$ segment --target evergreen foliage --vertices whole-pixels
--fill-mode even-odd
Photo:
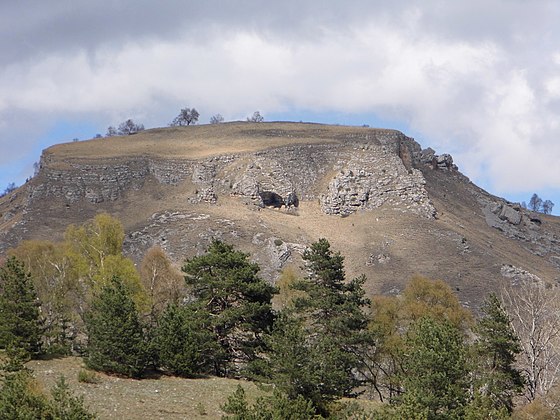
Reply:
[[[88,335],[88,343],[86,364],[92,369],[135,377],[140,377],[147,364],[148,353],[142,326],[139,320],[137,308],[132,298],[132,294],[120,278],[115,276],[110,282],[102,287],[98,295],[94,297],[90,310],[86,315],[86,324]]]
[[[274,383],[292,399],[301,396],[307,400],[311,400],[318,412],[328,413],[328,403],[343,396],[352,396],[356,387],[362,382],[356,377],[354,370],[361,364],[360,352],[370,344],[370,337],[367,331],[367,318],[362,309],[370,302],[365,298],[363,289],[364,277],[359,278],[346,282],[342,255],[330,251],[330,245],[326,239],[321,239],[310,247],[303,255],[309,274],[307,278],[294,284],[295,288],[306,293],[295,298],[293,304],[293,309],[287,309],[276,325],[270,341],[271,352],[270,359],[270,374]]]
[[[88,411],[84,404],[83,397],[75,397],[72,393],[64,377],[61,375],[51,392],[51,400],[49,406],[51,413],[51,417],[49,418],[64,420],[92,420],[96,418],[96,416]]]
[[[425,418],[429,420],[456,418],[462,418],[468,397],[467,364],[467,349],[462,335],[459,330],[447,321],[436,321],[430,318],[422,318],[412,324],[405,341],[405,352],[403,360],[404,370],[402,381],[404,392],[398,400],[398,411],[403,418]]]
[[[411,324],[425,317],[429,317],[439,322],[448,322],[462,332],[468,333],[473,323],[472,314],[460,304],[457,297],[446,283],[440,280],[433,280],[420,276],[414,276],[406,286],[401,296],[376,296],[373,300],[369,329],[375,341],[375,346],[369,347],[369,351],[364,356],[365,362],[363,373],[381,400],[392,400],[401,393],[402,387],[401,380],[403,373],[404,354],[402,350],[405,346],[406,334]]]
[[[221,350],[214,338],[209,328],[210,322],[209,314],[202,311],[196,311],[190,306],[184,306],[170,305],[161,316],[156,330],[155,345],[159,365],[175,374],[183,376],[193,376],[211,372],[216,360],[220,360],[224,357],[220,352]]]
[[[39,303],[31,276],[25,269],[23,264],[14,257],[10,257],[0,269],[0,348],[6,349],[11,348],[21,349],[30,355],[36,355],[40,352],[41,344],[42,326],[39,309]]]
[[[313,401],[322,401],[322,396],[318,384],[321,379],[321,373],[320,364],[318,358],[322,356],[316,353],[309,340],[302,321],[286,314],[282,313],[276,321],[271,335],[268,340],[269,350],[269,369],[267,373],[271,376],[274,384],[292,400],[301,395]]]
[[[21,370],[7,375],[3,378],[2,385],[0,389],[0,419],[15,420],[25,419],[31,420],[47,418],[48,412],[48,400],[38,389],[33,382],[30,372],[26,370]]]
[[[249,405],[244,389],[239,385],[235,392],[229,396],[227,401],[222,408],[228,414],[232,416],[224,416],[223,419],[232,420],[308,420],[322,418],[315,415],[313,406],[311,402],[305,400],[301,395],[294,399],[289,398],[278,390],[274,390],[272,396],[264,397],[259,398],[254,405]]]
[[[522,391],[524,384],[524,380],[520,371],[514,367],[517,355],[522,351],[519,340],[513,329],[508,315],[496,295],[492,293],[485,302],[482,308],[483,316],[478,323],[476,330],[479,338],[476,344],[477,358],[479,368],[477,390],[480,394],[479,399],[489,399],[487,404],[497,410],[505,409],[510,414],[513,409],[513,397]]]
[[[259,266],[248,261],[248,254],[234,250],[233,246],[214,240],[205,254],[186,261],[182,269],[185,274],[185,279],[195,300],[192,304],[195,310],[206,311],[211,319],[211,330],[222,350],[223,358],[216,360],[214,372],[219,375],[235,374],[237,370],[235,364],[245,364],[255,359],[263,344],[262,334],[271,328],[273,320],[271,301],[276,289],[258,277]]]
[[[0,418],[7,420],[35,420],[39,419],[54,420],[92,420],[97,417],[88,411],[83,402],[83,398],[73,396],[64,378],[60,378],[52,390],[50,399],[43,394],[28,370],[23,369],[14,373],[8,374],[4,377],[0,389]]]

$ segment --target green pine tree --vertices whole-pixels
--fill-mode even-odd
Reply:
[[[255,404],[251,405],[248,403],[244,389],[239,385],[235,392],[229,396],[227,401],[222,408],[228,415],[221,417],[225,420],[310,420],[314,419],[319,420],[321,417],[315,415],[312,403],[299,396],[293,399],[289,398],[284,394],[276,389],[274,390],[272,395],[258,398]]]
[[[92,420],[97,417],[88,411],[84,404],[82,397],[75,397],[70,390],[64,378],[61,377],[51,391],[51,400],[44,394],[29,370],[23,368],[17,371],[5,375],[0,386],[0,418],[4,420],[35,420],[39,419],[56,420]]]
[[[83,397],[77,397],[73,395],[63,375],[61,376],[51,391],[51,400],[49,406],[52,417],[47,418],[66,420],[93,420],[97,418],[94,414],[88,411],[84,404]]]
[[[48,400],[37,388],[33,386],[33,380],[30,372],[24,368],[13,373],[7,374],[3,379],[0,389],[0,418],[10,420],[31,420],[47,418],[49,413]]]
[[[85,318],[88,335],[88,343],[86,364],[92,369],[135,377],[141,376],[148,362],[148,354],[142,326],[139,320],[137,308],[133,300],[133,295],[120,278],[115,276],[109,283],[103,286],[98,294],[94,297],[91,307]]]
[[[509,317],[498,298],[495,294],[491,294],[486,300],[482,308],[483,316],[479,321],[475,332],[479,334],[476,344],[477,379],[475,385],[477,394],[477,401],[487,399],[486,405],[496,410],[504,409],[510,414],[513,410],[513,398],[523,390],[524,379],[521,373],[514,365],[517,356],[521,351],[519,340],[511,325]]]
[[[406,338],[403,361],[404,373],[401,380],[404,390],[397,403],[399,406],[397,411],[402,418],[425,418],[429,420],[462,418],[468,395],[467,366],[467,350],[462,334],[457,328],[447,321],[435,321],[430,318],[426,317],[412,323]]]
[[[216,358],[214,372],[219,375],[238,374],[237,366],[246,364],[255,360],[263,345],[262,334],[272,326],[273,314],[271,307],[271,298],[277,290],[258,276],[259,266],[248,261],[248,254],[237,251],[232,246],[216,240],[212,242],[206,254],[187,260],[182,268],[187,283],[191,288],[191,292],[196,300],[193,305],[198,311],[206,311],[211,317],[211,330],[222,350],[223,358]]]
[[[294,287],[305,293],[294,299],[293,307],[286,310],[275,326],[270,342],[271,349],[269,371],[273,382],[292,399],[299,395],[307,400],[311,400],[319,413],[328,414],[328,404],[337,398],[354,395],[354,390],[361,382],[354,373],[363,361],[359,354],[371,344],[370,335],[367,330],[367,317],[362,310],[370,303],[365,297],[363,288],[364,276],[346,282],[342,255],[330,251],[330,245],[326,239],[321,239],[303,254],[310,275],[304,280],[295,283]]]
[[[160,318],[156,329],[155,346],[159,365],[175,374],[183,376],[194,376],[211,372],[215,360],[222,358],[219,346],[209,328],[210,320],[208,313],[194,310],[192,306],[185,306],[169,305]]]
[[[40,304],[35,290],[31,276],[25,269],[23,264],[14,257],[10,257],[0,269],[0,348],[7,349],[20,349],[30,355],[37,355],[41,348],[42,324],[39,309]]]

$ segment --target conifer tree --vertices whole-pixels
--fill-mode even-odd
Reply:
[[[5,419],[44,419],[49,418],[49,412],[48,401],[45,395],[38,391],[38,387],[33,386],[33,379],[30,372],[24,368],[13,373],[8,374],[2,379],[2,383],[0,387],[0,418]]]
[[[325,239],[321,239],[310,247],[303,255],[309,274],[307,278],[294,284],[295,288],[305,293],[294,298],[293,309],[287,309],[277,324],[271,338],[271,353],[270,374],[274,383],[290,397],[294,398],[299,395],[312,401],[317,411],[327,415],[329,402],[340,397],[353,395],[353,391],[360,383],[355,374],[355,370],[361,362],[360,352],[370,344],[370,336],[367,330],[367,318],[362,309],[370,302],[365,298],[363,288],[364,276],[346,282],[342,255],[331,251],[329,242]]]
[[[49,408],[53,419],[68,420],[93,420],[98,417],[94,414],[89,412],[84,403],[83,397],[74,396],[63,375],[57,381],[51,392],[51,399],[49,404]]]
[[[239,364],[245,364],[255,359],[263,344],[262,335],[271,327],[273,320],[271,301],[276,289],[258,276],[259,266],[248,261],[248,254],[234,250],[233,246],[215,240],[211,244],[206,254],[187,260],[182,269],[185,274],[185,279],[195,300],[193,304],[198,310],[208,312],[212,321],[210,327],[225,357],[216,360],[215,373],[219,375],[227,375],[237,373]]]
[[[512,327],[509,317],[498,298],[495,294],[490,294],[482,308],[483,316],[477,324],[476,331],[479,337],[476,344],[479,373],[476,386],[481,398],[486,398],[491,406],[497,410],[505,408],[509,414],[513,409],[513,397],[522,391],[524,384],[524,380],[520,371],[515,368],[514,364],[517,356],[521,351],[519,340]]]
[[[209,328],[210,322],[209,314],[202,311],[196,311],[191,305],[185,306],[179,306],[171,304],[164,312],[159,319],[158,325],[156,329],[155,346],[159,366],[181,376],[194,376],[210,372],[216,360],[220,360],[224,356]]]
[[[2,379],[0,390],[0,419],[27,420],[43,419],[64,420],[92,420],[96,418],[95,414],[88,411],[84,404],[83,397],[74,396],[64,378],[60,377],[50,392],[51,398],[47,398],[33,378],[30,370],[23,368],[14,372],[6,374]]]
[[[148,355],[142,326],[139,320],[138,313],[130,291],[119,277],[114,276],[109,283],[101,287],[100,291],[94,298],[90,309],[86,316],[86,326],[88,334],[88,343],[86,364],[93,369],[135,377],[140,377],[147,364]]]
[[[30,355],[37,355],[40,351],[42,329],[39,308],[39,303],[31,276],[25,269],[23,264],[14,257],[10,257],[0,269],[0,348],[8,349],[9,348],[20,349]]]
[[[272,395],[258,398],[255,404],[251,405],[248,403],[244,389],[239,384],[236,391],[228,397],[227,401],[222,407],[223,411],[233,416],[223,416],[223,420],[310,420],[323,418],[315,415],[312,403],[299,396],[293,399],[287,397],[286,395],[275,389]]]
[[[467,364],[467,349],[461,332],[448,321],[436,321],[427,317],[420,319],[412,324],[408,332],[405,342],[405,353],[403,358],[404,370],[402,381],[404,392],[399,398],[397,412],[401,418],[412,418],[441,419],[462,418],[468,397]]]

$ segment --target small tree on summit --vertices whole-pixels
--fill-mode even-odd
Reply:
[[[195,125],[198,120],[200,115],[198,111],[194,108],[185,108],[180,111],[178,116],[174,118],[174,119],[169,125],[173,127],[176,126],[182,126]]]
[[[210,119],[210,124],[216,124],[223,123],[224,121],[224,117],[220,114],[214,114]]]
[[[544,200],[539,197],[535,192],[530,199],[528,209],[537,212],[541,212],[544,214],[551,214],[554,203],[550,200]]]
[[[251,117],[247,117],[247,120],[248,122],[259,123],[264,121],[264,117],[261,115],[259,111],[255,111]]]
[[[109,126],[106,133],[105,137],[111,137],[118,136],[118,134],[117,129],[113,126]]]
[[[7,187],[6,187],[4,191],[0,196],[4,196],[10,193],[16,189],[17,189],[16,183],[12,182],[10,183],[9,183]]]
[[[118,129],[117,131],[118,135],[132,135],[144,130],[144,128],[143,124],[138,124],[134,123],[132,119],[129,119],[119,124]]]

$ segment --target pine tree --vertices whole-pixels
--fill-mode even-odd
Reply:
[[[92,420],[97,417],[88,411],[83,402],[83,398],[74,396],[64,378],[61,376],[51,391],[51,399],[48,399],[34,379],[29,370],[23,368],[15,372],[5,375],[0,386],[0,418],[8,420],[33,420],[37,419],[70,420]]]
[[[192,306],[184,306],[170,305],[161,316],[156,329],[155,346],[159,365],[175,374],[183,376],[194,376],[210,372],[216,360],[223,358],[223,354],[209,328],[210,318],[207,313],[195,310]]]
[[[49,406],[47,398],[39,391],[37,386],[33,386],[33,379],[31,373],[24,368],[13,373],[7,374],[3,379],[0,388],[0,419],[30,419],[47,419],[53,417],[49,417]]]
[[[131,291],[127,288],[120,278],[115,276],[109,283],[103,286],[98,294],[94,298],[90,310],[86,315],[86,326],[88,334],[88,345],[87,349],[88,355],[86,362],[89,367],[93,369],[135,377],[139,377],[146,367],[148,355],[142,326],[139,320],[137,309],[133,300]]]
[[[436,321],[427,317],[414,322],[409,329],[405,343],[404,366],[402,381],[404,391],[397,402],[399,406],[397,410],[401,418],[414,418],[439,419],[462,418],[468,395],[467,368],[466,356],[467,350],[463,337],[459,330],[447,321]],[[412,413],[416,413],[416,417],[412,417]]]
[[[328,403],[343,396],[352,396],[354,390],[360,383],[355,374],[355,370],[362,362],[360,354],[370,343],[370,336],[367,330],[367,318],[362,309],[370,302],[364,297],[363,284],[366,278],[362,277],[346,282],[342,255],[330,251],[330,245],[326,239],[321,239],[310,247],[303,255],[309,274],[307,278],[294,284],[295,288],[305,293],[294,299],[293,309],[287,309],[275,327],[270,344],[272,348],[270,371],[272,381],[292,398],[299,395],[312,401],[318,412],[328,414]]]
[[[511,325],[509,317],[498,298],[495,294],[490,294],[482,308],[483,316],[478,323],[476,330],[479,337],[476,344],[478,368],[478,379],[477,390],[480,394],[479,398],[485,398],[489,400],[488,404],[496,410],[505,408],[509,414],[513,409],[513,397],[523,391],[524,381],[521,372],[514,367],[516,357],[521,351],[519,340]]]
[[[85,407],[83,397],[74,396],[69,387],[63,375],[57,381],[51,392],[51,396],[52,398],[49,405],[52,417],[47,417],[50,418],[56,419],[81,420],[93,420],[97,417]]]
[[[40,305],[36,294],[31,275],[25,271],[24,265],[14,257],[10,257],[0,269],[0,348],[6,349],[10,348],[23,350],[30,355],[36,355],[40,352],[41,344],[42,326],[39,309]]]
[[[273,320],[271,301],[276,289],[258,276],[259,266],[248,261],[248,254],[237,251],[232,246],[216,240],[212,242],[206,254],[187,260],[182,269],[185,274],[186,283],[191,287],[190,291],[196,300],[193,304],[198,310],[207,312],[212,320],[211,329],[223,351],[224,359],[216,360],[215,373],[219,375],[237,374],[239,364],[246,364],[255,359],[263,344],[262,335],[271,327]]]
[[[275,389],[271,396],[260,397],[254,405],[249,405],[244,389],[239,385],[233,394],[229,396],[227,402],[221,407],[227,414],[231,414],[234,416],[223,416],[223,420],[310,420],[318,420],[323,417],[316,416],[311,402],[306,400],[302,396],[292,399]]]

